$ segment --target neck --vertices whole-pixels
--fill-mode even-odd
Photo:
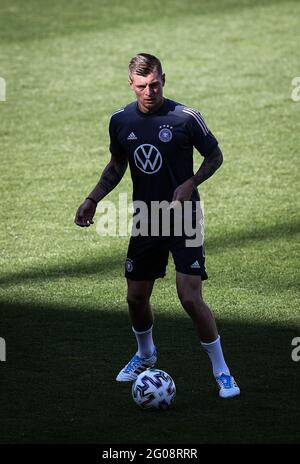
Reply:
[[[164,97],[163,97],[156,106],[151,108],[151,109],[145,107],[138,102],[138,106],[140,111],[144,113],[153,113],[157,111],[163,105],[164,101]]]

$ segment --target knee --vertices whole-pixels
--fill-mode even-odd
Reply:
[[[128,305],[132,308],[136,308],[145,306],[149,304],[149,300],[148,296],[140,293],[134,292],[135,293],[128,292],[127,297],[127,301]]]
[[[203,304],[203,301],[200,295],[195,295],[195,296],[188,294],[183,294],[178,296],[184,309],[190,314],[192,314],[200,310]]]

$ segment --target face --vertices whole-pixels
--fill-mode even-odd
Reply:
[[[131,78],[129,78],[129,84],[131,88],[134,92],[136,96],[139,108],[141,111],[146,113],[155,111],[162,105],[163,101],[163,88],[165,81],[165,75],[160,75],[155,71],[144,77],[136,74],[133,74]]]

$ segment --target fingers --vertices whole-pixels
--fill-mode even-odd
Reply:
[[[94,224],[94,221],[83,216],[77,215],[76,214],[75,221],[74,219],[75,224],[81,227],[88,227],[93,224]]]
[[[173,200],[170,204],[168,208],[169,209],[178,208],[176,207],[181,207],[182,205],[181,201],[177,200]]]
[[[174,190],[173,195],[172,202],[176,201],[178,198],[178,187]]]
[[[81,227],[88,227],[93,224],[94,224],[93,217],[95,213],[96,207],[90,200],[87,200],[77,209],[74,221],[76,225],[80,226]],[[90,203],[87,207],[86,203]]]

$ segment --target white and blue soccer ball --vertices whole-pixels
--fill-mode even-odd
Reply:
[[[140,373],[132,386],[132,395],[133,399],[137,405],[144,409],[169,409],[173,404],[176,392],[176,386],[171,376],[163,370],[152,368]]]

